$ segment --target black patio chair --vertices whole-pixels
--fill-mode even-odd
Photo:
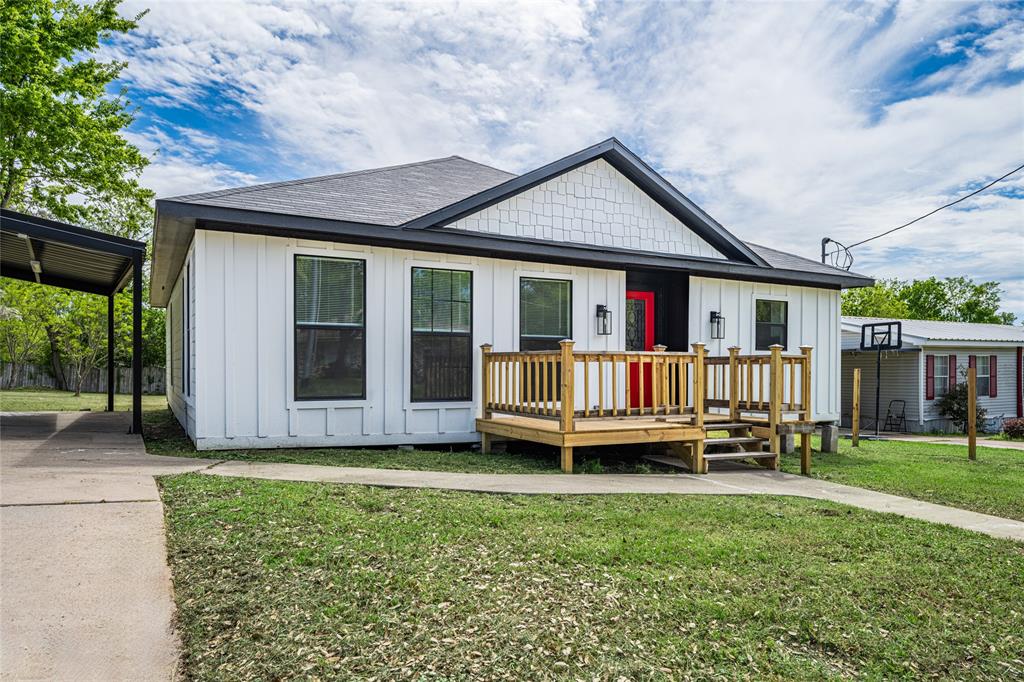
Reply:
[[[906,432],[905,409],[905,401],[900,399],[890,400],[888,405],[886,418],[883,430],[888,431]]]

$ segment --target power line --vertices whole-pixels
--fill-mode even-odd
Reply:
[[[887,235],[909,226],[942,210],[952,206],[982,192],[1024,168],[1024,163],[1004,175],[996,179],[984,186],[968,194],[940,207],[933,210],[904,224],[886,231],[879,234],[846,247],[847,250]]]

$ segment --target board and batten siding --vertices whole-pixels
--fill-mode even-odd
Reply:
[[[194,280],[198,292],[196,361],[198,405],[195,441],[198,448],[345,446],[473,442],[478,439],[474,424],[480,408],[480,344],[491,343],[496,351],[518,350],[519,277],[528,276],[572,280],[572,331],[578,349],[610,350],[624,347],[623,325],[616,324],[613,336],[597,336],[593,315],[597,304],[616,305],[625,298],[625,272],[606,270],[253,235],[196,230]],[[359,400],[294,401],[293,396],[293,263],[296,253],[366,260],[366,399]],[[416,266],[469,270],[473,273],[474,400],[465,402],[414,403],[409,400],[411,268]]]
[[[568,242],[710,258],[725,258],[722,254],[671,214],[604,159],[597,159],[450,224],[447,228],[558,242]]]
[[[172,318],[180,320],[185,311],[184,300],[188,299],[187,310],[191,332],[189,336],[189,348],[183,348],[184,338],[182,332],[185,322],[165,325],[166,343],[168,361],[166,365],[166,396],[169,407],[190,437],[195,439],[196,435],[196,320],[195,253],[194,241],[185,258],[185,262],[174,283],[170,299],[169,314]],[[169,361],[173,357],[177,358],[176,362],[184,362],[187,354],[188,376],[184,379],[188,382],[189,390],[185,390],[181,380],[182,367]],[[187,292],[185,291],[186,281],[186,268],[190,273]]]
[[[742,353],[769,353],[755,350],[755,319],[754,302],[758,299],[783,300],[788,301],[788,347],[785,354],[798,354],[800,345],[812,345],[813,419],[819,421],[837,421],[840,417],[839,367],[840,325],[840,294],[838,290],[701,277],[690,277],[688,334],[692,342],[703,341],[710,355],[727,355],[729,346],[739,345]],[[725,338],[717,341],[710,338],[710,311],[719,311],[725,318]]]

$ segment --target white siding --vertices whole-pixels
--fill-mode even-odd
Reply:
[[[723,258],[719,252],[652,199],[605,160],[598,159],[534,187],[479,212],[458,220],[448,227],[455,229],[561,242],[570,242],[682,255]]]
[[[170,310],[172,316],[184,315],[184,301],[187,296],[189,303],[187,309],[192,332],[189,335],[189,349],[180,348],[184,338],[178,334],[172,334],[172,324],[166,324],[167,374],[165,383],[168,406],[191,438],[195,438],[196,432],[195,387],[196,369],[195,306],[196,296],[194,258],[195,251],[191,249],[185,260],[185,267],[179,272],[172,289],[171,301],[175,303]],[[170,359],[176,352],[176,344],[182,355],[179,361],[184,363],[186,353],[188,358],[188,377],[185,377],[191,389],[186,391],[180,379],[182,366],[172,366]],[[186,266],[190,268],[191,275],[188,284],[188,291],[184,291]],[[173,331],[180,332],[186,322],[182,319],[182,327]],[[177,376],[172,377],[172,369]]]
[[[620,311],[625,297],[625,272],[392,249],[198,230],[195,237],[197,298],[197,392],[200,408],[196,441],[199,448],[346,446],[476,441],[475,422],[479,409],[479,350],[475,354],[474,401],[463,403],[411,403],[409,399],[409,273],[413,265],[473,270],[473,347],[492,342],[496,351],[518,349],[518,277],[539,276],[573,280],[573,333],[578,349],[619,349],[625,341],[621,323],[612,336],[596,336],[593,317],[596,304],[607,304]],[[366,261],[367,318],[366,400],[294,401],[292,397],[292,262],[295,253],[356,257]]]
[[[788,354],[798,353],[801,345],[812,345],[813,419],[821,421],[839,420],[840,416],[840,294],[838,290],[698,277],[690,277],[689,334],[691,342],[704,342],[709,353],[715,355],[727,355],[729,346],[739,345],[744,353],[754,353],[754,302],[757,297],[788,301]],[[711,311],[719,311],[726,319],[725,340],[711,340],[709,317]]]

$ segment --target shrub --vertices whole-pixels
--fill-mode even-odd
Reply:
[[[1024,418],[1014,418],[1003,421],[1003,433],[1008,437],[1014,439],[1024,439]]]
[[[940,414],[953,422],[961,432],[967,432],[968,402],[967,398],[968,388],[966,380],[959,382],[948,391],[938,402],[938,409]],[[984,423],[987,411],[976,402],[975,409],[976,423],[980,425]]]

